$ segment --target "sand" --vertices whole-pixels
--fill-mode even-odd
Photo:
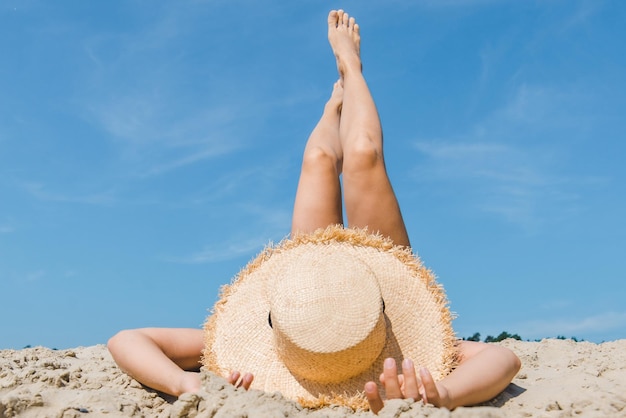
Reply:
[[[0,416],[5,417],[289,417],[311,417],[374,416],[369,412],[353,412],[343,408],[327,408],[315,411],[306,410],[278,393],[274,394],[236,389],[210,373],[202,373],[206,387],[197,394],[186,394],[177,399],[168,397],[146,388],[119,370],[103,345],[56,351],[43,347],[0,351]],[[522,369],[509,387],[492,401],[482,406],[459,408],[452,412],[405,400],[388,401],[379,417],[571,417],[626,417],[626,339],[598,344],[565,340],[544,340],[540,342],[525,342],[508,340],[498,343],[513,349],[523,361]]]

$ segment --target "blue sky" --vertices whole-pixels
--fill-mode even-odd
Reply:
[[[147,326],[200,327],[222,286],[269,242],[287,236],[303,147],[337,78],[334,60],[326,39],[326,15],[331,8],[345,8],[361,24],[364,70],[382,117],[388,170],[399,199],[414,248],[444,285],[458,318],[454,324],[459,336],[496,334],[504,330],[532,339],[561,335],[599,342],[626,337],[626,221],[626,169],[623,162],[626,151],[626,3],[618,1],[547,0],[543,1],[437,0],[260,2],[247,0],[116,1],[98,2],[6,0],[0,4],[0,224],[0,349],[39,345],[61,348],[102,343],[119,329]]]

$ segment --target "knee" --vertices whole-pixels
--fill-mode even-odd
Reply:
[[[136,340],[141,331],[137,329],[127,329],[118,332],[107,341],[107,348],[114,357],[118,354],[122,352],[130,346],[132,346],[134,341]]]
[[[370,139],[366,134],[349,142],[350,147],[344,150],[344,172],[351,171],[365,171],[377,168],[383,166],[383,157],[382,148],[375,142]]]
[[[314,146],[310,147],[307,147],[304,153],[302,167],[303,165],[303,170],[328,171],[337,172],[338,168],[340,165],[340,159],[335,152],[327,148],[319,146]]]

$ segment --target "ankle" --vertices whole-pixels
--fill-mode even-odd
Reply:
[[[324,114],[332,116],[338,116],[341,114],[342,106],[342,102],[340,101],[331,101],[327,102],[324,108]]]
[[[338,59],[338,64],[339,72],[344,76],[356,73],[362,73],[362,63],[360,57],[356,53],[348,56],[343,56],[339,61]]]

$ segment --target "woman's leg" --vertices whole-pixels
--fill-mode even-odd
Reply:
[[[343,82],[343,101],[339,131],[339,136],[343,151],[343,176],[344,196],[348,225],[356,227],[366,227],[373,232],[378,232],[389,237],[398,245],[410,246],[409,239],[395,194],[387,175],[383,155],[382,131],[378,113],[372,97],[361,70],[359,28],[354,19],[341,10],[329,12],[328,20],[328,37],[337,61],[338,69]]]
[[[342,168],[342,151],[339,139],[339,123],[342,105],[343,89],[340,81],[336,81],[331,96],[324,109],[323,115],[309,137],[304,152],[300,178],[295,199],[292,223],[292,234],[307,233],[332,224],[342,224],[341,192],[339,178]]]

